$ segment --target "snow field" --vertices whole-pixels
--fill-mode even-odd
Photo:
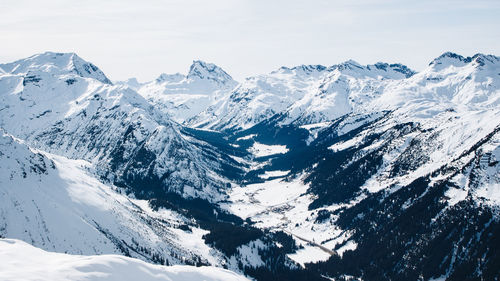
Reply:
[[[22,241],[13,239],[0,239],[0,279],[6,281],[101,281],[134,281],[138,280],[179,281],[243,281],[248,279],[233,272],[215,267],[200,267],[176,265],[172,266],[164,266],[149,264],[140,260],[117,255],[81,256],[58,253],[47,252],[32,246]]]

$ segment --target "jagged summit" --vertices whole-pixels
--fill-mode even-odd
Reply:
[[[500,59],[499,57],[492,55],[487,55],[480,53],[475,54],[471,57],[465,57],[461,55],[451,52],[446,52],[441,55],[433,60],[433,61],[429,63],[429,66],[434,67],[440,66],[442,68],[447,67],[451,65],[459,67],[470,63],[475,63],[478,67],[484,66],[487,62],[492,64],[497,63]]]
[[[185,76],[179,73],[171,74],[161,73],[155,81],[158,83],[171,82],[179,82],[185,78]]]
[[[229,81],[233,81],[233,78],[226,72],[223,69],[212,63],[207,63],[203,61],[199,60],[194,60],[190,67],[189,72],[187,76],[188,79],[203,79],[210,80],[214,81],[218,83],[225,84],[229,82]]]
[[[394,79],[401,79],[408,78],[417,73],[405,65],[398,63],[389,63],[379,62],[373,65],[362,65],[357,62],[353,60],[348,60],[348,61],[329,67],[329,71],[337,70],[343,73],[347,73],[355,76],[362,75],[370,77],[375,77],[380,76],[385,78]]]
[[[435,66],[433,67],[441,66],[448,67],[446,66],[452,65],[457,66],[461,66],[466,63],[468,62],[466,58],[458,54],[451,52],[446,52],[441,55],[429,63],[429,66]]]
[[[339,72],[356,76],[362,75],[369,76],[381,76],[387,78],[397,79],[408,78],[417,73],[405,65],[398,63],[387,63],[379,62],[373,65],[363,65],[353,60],[348,60],[342,63],[333,65],[328,67],[323,65],[304,65],[304,64],[292,67],[283,66],[270,73],[275,74],[279,73],[286,74],[310,75],[317,72],[319,74],[327,72],[331,72],[338,70]]]
[[[417,73],[405,65],[397,63],[391,64],[379,62],[375,64],[374,63],[375,68],[386,71],[388,71],[388,69],[392,69],[394,71],[401,73],[406,77],[404,78],[408,78]],[[373,66],[368,65],[368,69],[369,69]]]
[[[461,60],[463,61],[465,58],[463,56],[453,52],[447,51],[449,52],[446,52],[439,56],[437,59],[444,58],[452,58],[456,59]]]
[[[310,72],[313,71],[322,71],[327,69],[328,68],[322,65],[301,65],[299,66],[294,67],[291,69],[301,69],[301,70]]]
[[[361,69],[365,68],[362,65],[355,61],[351,59],[337,65],[334,65],[330,67],[332,69],[347,70]]]
[[[41,71],[57,75],[59,74],[72,73],[82,77],[95,79],[106,84],[113,84],[98,67],[91,63],[84,60],[75,53],[66,53],[44,52],[46,53],[39,54],[7,64],[0,64],[0,68],[6,73],[19,74],[26,74],[34,71],[37,72]]]
[[[296,73],[301,72],[305,74],[310,74],[314,72],[321,72],[327,70],[327,67],[322,65],[306,65],[304,64],[292,67],[283,66],[278,69],[270,73],[289,73],[287,74],[294,72]]]
[[[161,110],[168,115],[174,120],[180,123],[200,113],[222,96],[224,96],[229,92],[238,84],[232,77],[219,67],[214,64],[201,61],[195,60],[190,67],[187,76],[179,73],[169,74],[163,73],[155,80],[142,84],[135,88],[142,96],[154,104]],[[125,83],[132,87],[134,86],[126,82]]]
[[[481,53],[477,53],[470,58],[472,62],[474,62],[478,64],[478,66],[483,66],[488,63],[493,64],[500,62],[500,57],[493,55],[486,55]]]
[[[208,81],[215,82],[222,85],[235,82],[231,76],[220,67],[212,63],[207,63],[203,61],[199,60],[194,60],[190,67],[187,75],[182,74],[177,72],[173,74],[162,73],[152,82],[157,83],[191,83],[197,81],[203,80]]]

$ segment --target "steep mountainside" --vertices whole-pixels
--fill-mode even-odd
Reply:
[[[499,89],[500,59],[493,56],[477,55],[467,58],[447,53],[432,62],[427,69],[408,78],[388,81],[383,91],[346,114],[329,122],[310,124],[287,122],[289,115],[280,113],[246,130],[237,132],[232,139],[235,144],[253,150],[267,147],[268,154],[254,154],[262,164],[249,174],[249,186],[233,191],[228,209],[261,227],[282,229],[296,237],[306,238],[336,253],[331,257],[320,252],[312,255],[313,249],[307,247],[291,256],[302,263],[328,260],[308,267],[332,277],[353,276],[368,280],[410,280],[439,278],[453,280],[496,279],[500,276],[498,248],[499,213],[498,190],[500,170],[497,159],[500,145],[500,124]]]
[[[21,239],[33,245],[47,250],[66,253],[90,255],[99,254],[122,254],[148,261],[153,261],[165,264],[176,264],[183,263],[220,265],[221,261],[204,242],[202,236],[207,232],[198,228],[188,219],[175,212],[166,210],[155,212],[149,207],[147,201],[132,199],[120,193],[116,187],[105,185],[96,178],[91,164],[83,160],[71,160],[64,157],[45,153],[28,148],[25,144],[9,135],[2,133],[0,140],[0,236]],[[190,240],[191,244],[186,244],[185,240]]]
[[[75,61],[82,65],[92,65],[72,54],[45,53],[31,58],[0,66],[6,73],[0,76],[1,94],[0,127],[16,137],[25,140],[29,145],[42,150],[74,159],[83,159],[96,165],[98,174],[110,182],[126,187],[140,194],[168,191],[175,192],[187,197],[217,198],[221,196],[221,189],[224,185],[216,173],[220,170],[220,161],[213,161],[204,156],[200,144],[195,140],[182,134],[179,127],[164,114],[146,101],[143,97],[127,87],[110,85],[98,69],[94,65],[91,71],[83,73],[74,70],[73,66]]]

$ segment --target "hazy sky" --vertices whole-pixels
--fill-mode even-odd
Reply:
[[[364,64],[379,62],[401,62],[416,70],[422,69],[434,58],[447,50],[469,56],[479,52],[500,55],[500,0],[443,1],[435,0],[383,0],[379,1],[359,0],[310,0],[306,1],[284,0],[173,0],[169,1],[93,0],[51,0],[47,1],[1,0],[0,5],[0,62],[8,62],[45,51],[74,52],[97,65],[114,81],[136,76],[140,81],[155,79],[160,73],[186,73],[193,59],[199,59],[219,65],[239,81],[247,76],[269,72],[283,65],[316,64],[330,65],[352,59]]]

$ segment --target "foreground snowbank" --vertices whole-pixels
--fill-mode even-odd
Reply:
[[[8,281],[21,280],[53,281],[66,280],[115,280],[119,281],[134,280],[166,280],[170,281],[177,280],[189,281],[216,280],[249,280],[244,277],[230,271],[213,267],[169,266],[154,265],[135,259],[117,255],[82,256],[48,252],[34,247],[22,241],[13,239],[0,239],[0,280]]]

